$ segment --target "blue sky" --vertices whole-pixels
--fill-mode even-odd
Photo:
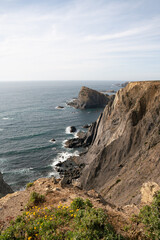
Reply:
[[[66,0],[0,0],[0,81],[25,80],[126,80],[149,80],[160,79],[160,0]]]

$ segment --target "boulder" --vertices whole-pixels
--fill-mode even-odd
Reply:
[[[84,128],[89,128],[90,126],[91,125],[87,124],[82,127]]]
[[[160,187],[157,183],[153,182],[147,182],[143,184],[141,190],[141,202],[144,204],[148,204],[152,203],[154,194],[158,191],[160,191]]]
[[[53,142],[57,141],[53,138],[49,141]]]
[[[71,133],[76,132],[76,127],[75,126],[71,126],[70,129],[70,131]]]

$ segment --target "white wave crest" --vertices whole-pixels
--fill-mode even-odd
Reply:
[[[6,117],[1,118],[4,120],[13,120],[15,118]]]
[[[65,148],[65,143],[66,143],[68,139],[64,140],[62,143],[62,147]]]
[[[67,135],[68,134],[72,134],[71,131],[71,126],[68,126],[65,131]]]
[[[66,134],[70,134],[71,136],[71,134],[75,137],[73,138],[77,138],[77,134],[79,130],[76,130],[76,132],[71,132],[71,126],[66,127],[66,131],[65,129]],[[66,141],[66,140],[65,139],[65,141]]]
[[[19,174],[28,173],[32,170],[34,169],[31,167],[29,168],[24,168],[18,169],[14,169],[6,171],[5,172],[5,173],[9,173],[13,174],[18,173]]]
[[[69,157],[74,156],[79,156],[79,151],[76,151],[72,153],[66,152],[58,153],[57,157],[53,159],[53,162],[51,166],[54,167],[55,167],[57,163],[66,161]]]
[[[53,159],[53,163],[51,165],[53,168],[52,173],[51,171],[48,175],[48,177],[52,177],[54,176],[56,178],[60,178],[60,176],[56,169],[56,167],[55,169],[57,163],[66,161],[69,157],[74,156],[79,156],[79,153],[80,152],[76,151],[72,153],[66,152],[58,153],[57,157]]]

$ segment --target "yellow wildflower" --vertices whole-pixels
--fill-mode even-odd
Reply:
[[[36,227],[33,228],[36,230]]]

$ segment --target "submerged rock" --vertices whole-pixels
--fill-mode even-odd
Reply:
[[[55,142],[57,141],[53,138],[49,141],[54,142]]]
[[[61,106],[57,106],[56,109],[63,109],[65,107]]]

